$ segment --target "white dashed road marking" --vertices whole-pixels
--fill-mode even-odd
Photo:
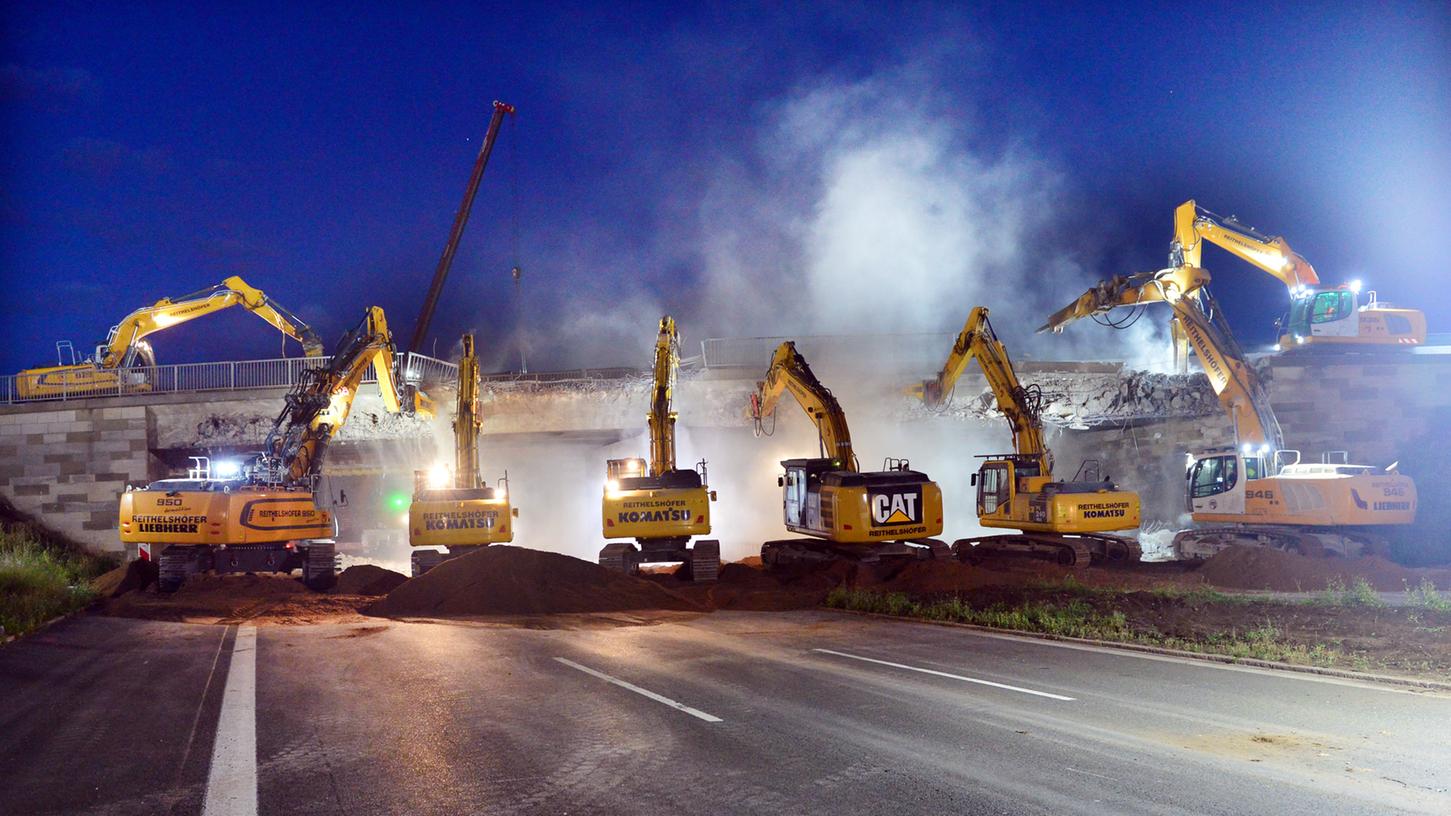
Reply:
[[[722,719],[683,704],[591,668],[582,665],[562,657],[555,657],[555,661],[570,667],[636,693],[705,721],[713,723],[722,722]]]
[[[1076,698],[974,678],[861,656],[827,649],[816,648],[811,651],[917,672],[1026,694],[1062,701],[1072,701]]]

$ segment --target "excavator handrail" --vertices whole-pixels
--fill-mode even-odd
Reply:
[[[823,456],[834,460],[843,471],[859,472],[859,465],[852,446],[849,429],[844,412],[832,392],[818,380],[805,360],[796,349],[793,341],[785,341],[776,349],[765,377],[751,396],[752,420],[759,426],[764,417],[772,415],[783,392],[789,391],[803,410],[813,421],[817,428]]]

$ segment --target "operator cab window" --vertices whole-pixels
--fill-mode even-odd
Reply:
[[[1194,468],[1191,494],[1193,498],[1201,498],[1226,492],[1232,489],[1237,482],[1237,458],[1233,456],[1219,456],[1199,461]]]
[[[979,489],[980,513],[989,514],[997,512],[1006,499],[1009,478],[1006,467],[1001,465],[983,468]]]
[[[1316,296],[1312,321],[1317,324],[1337,321],[1350,315],[1354,310],[1353,296],[1352,292],[1338,291],[1321,293]]]

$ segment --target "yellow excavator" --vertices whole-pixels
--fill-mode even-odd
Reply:
[[[129,390],[139,391],[150,390],[144,372],[123,375],[123,369],[156,366],[155,354],[146,338],[159,331],[235,306],[242,306],[301,344],[306,356],[323,356],[323,344],[308,326],[262,292],[235,275],[216,286],[174,299],[166,298],[132,312],[111,329],[106,340],[97,345],[91,358],[79,362],[69,342],[58,343],[59,365],[24,370],[16,377],[19,397],[31,399],[91,392],[113,392],[122,387],[123,376],[131,376],[135,379],[123,384]]]
[[[936,537],[944,530],[941,489],[923,473],[912,470],[907,459],[886,459],[882,471],[861,472],[845,415],[835,396],[817,378],[791,340],[777,347],[764,380],[751,396],[750,409],[757,436],[769,435],[763,420],[773,416],[780,397],[788,390],[817,427],[820,448],[818,457],[782,460],[784,474],[777,479],[782,491],[785,528],[810,538],[767,541],[761,547],[762,563],[773,568],[801,562],[842,560],[866,564],[892,558],[952,558],[951,548]]]
[[[427,414],[417,406],[401,403],[394,368],[394,347],[382,308],[370,307],[358,327],[344,337],[328,366],[306,369],[289,394],[264,443],[263,450],[249,464],[229,474],[198,467],[185,478],[164,479],[122,494],[119,510],[120,538],[124,544],[146,544],[159,551],[159,590],[176,591],[189,576],[203,571],[230,572],[288,572],[301,567],[305,585],[321,591],[333,585],[336,523],[332,513],[318,504],[316,490],[325,450],[347,418],[363,377],[372,368],[387,411]]]
[[[1355,555],[1384,551],[1386,528],[1414,522],[1417,497],[1415,482],[1394,470],[1344,462],[1301,463],[1299,451],[1284,448],[1281,430],[1263,385],[1233,337],[1207,286],[1211,277],[1203,268],[1183,265],[1163,270],[1116,277],[1099,284],[1050,317],[1040,331],[1056,331],[1082,317],[1098,317],[1113,309],[1163,301],[1172,308],[1174,323],[1193,349],[1232,423],[1236,444],[1231,448],[1191,453],[1192,461],[1186,473],[1187,504],[1197,527],[1176,533],[1173,546],[1179,558],[1205,558],[1233,544],[1266,546],[1311,555]]]
[[[696,582],[715,581],[720,570],[720,541],[707,539],[690,542],[692,537],[710,534],[711,528],[709,503],[717,497],[709,488],[704,459],[693,469],[676,468],[675,424],[678,417],[672,407],[679,363],[679,337],[673,317],[666,315],[659,322],[654,358],[652,402],[648,420],[651,459],[633,458],[608,460],[602,503],[602,526],[605,539],[634,539],[634,541],[609,541],[598,554],[601,566],[634,574],[642,563],[680,562],[680,575]]]
[[[443,466],[415,472],[413,497],[409,510],[409,543],[414,549],[411,559],[412,575],[418,577],[446,560],[492,544],[508,543],[513,540],[512,520],[519,512],[510,505],[507,474],[491,487],[482,480],[479,459],[479,441],[482,425],[479,395],[480,372],[472,333],[462,337],[463,352],[458,369],[458,385],[454,425],[455,456],[452,474]]]
[[[1289,312],[1277,325],[1278,348],[1283,351],[1330,346],[1341,347],[1413,347],[1426,343],[1426,320],[1423,311],[1396,307],[1378,300],[1375,290],[1363,291],[1359,280],[1326,289],[1317,288],[1321,280],[1311,264],[1291,248],[1283,237],[1267,235],[1231,217],[1222,217],[1188,200],[1176,208],[1169,266],[1200,268],[1203,242],[1213,243],[1283,282],[1290,294]],[[1187,364],[1187,338],[1176,328],[1174,332],[1176,358],[1182,366]]]
[[[1008,555],[1042,558],[1075,567],[1087,567],[1090,563],[1138,561],[1141,552],[1136,540],[1108,533],[1138,528],[1140,520],[1140,501],[1137,493],[1122,490],[1107,479],[1098,477],[1097,462],[1084,462],[1073,481],[1054,480],[1052,451],[1045,444],[1041,419],[1042,391],[1020,384],[1006,348],[993,331],[987,307],[974,307],[937,377],[912,390],[931,409],[946,406],[958,380],[973,360],[978,362],[998,406],[1012,429],[1014,453],[988,455],[972,477],[981,526],[1017,530],[1021,533],[956,540],[952,546],[959,558]]]

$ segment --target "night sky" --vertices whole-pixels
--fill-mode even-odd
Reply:
[[[1451,226],[1451,7],[1444,3],[943,5],[825,4],[545,4],[293,3],[261,4],[65,3],[5,3],[0,71],[0,261],[5,283],[0,372],[50,362],[58,338],[89,346],[130,309],[240,274],[310,322],[330,342],[372,302],[383,306],[406,342],[496,97],[519,107],[502,135],[432,330],[438,356],[447,356],[461,330],[478,330],[490,369],[516,364],[509,346],[519,314],[508,269],[522,265],[530,368],[641,363],[660,311],[676,312],[688,338],[817,332],[955,330],[976,299],[993,306],[1002,334],[1026,343],[1034,322],[1099,278],[1164,265],[1174,206],[1187,198],[1285,237],[1332,283],[1361,277],[1385,299],[1426,309],[1432,332],[1451,331],[1444,243]],[[156,337],[161,362],[277,357],[281,338],[254,318],[232,312]],[[1247,343],[1265,343],[1286,296],[1279,283],[1212,248],[1204,256],[1233,324]]]

